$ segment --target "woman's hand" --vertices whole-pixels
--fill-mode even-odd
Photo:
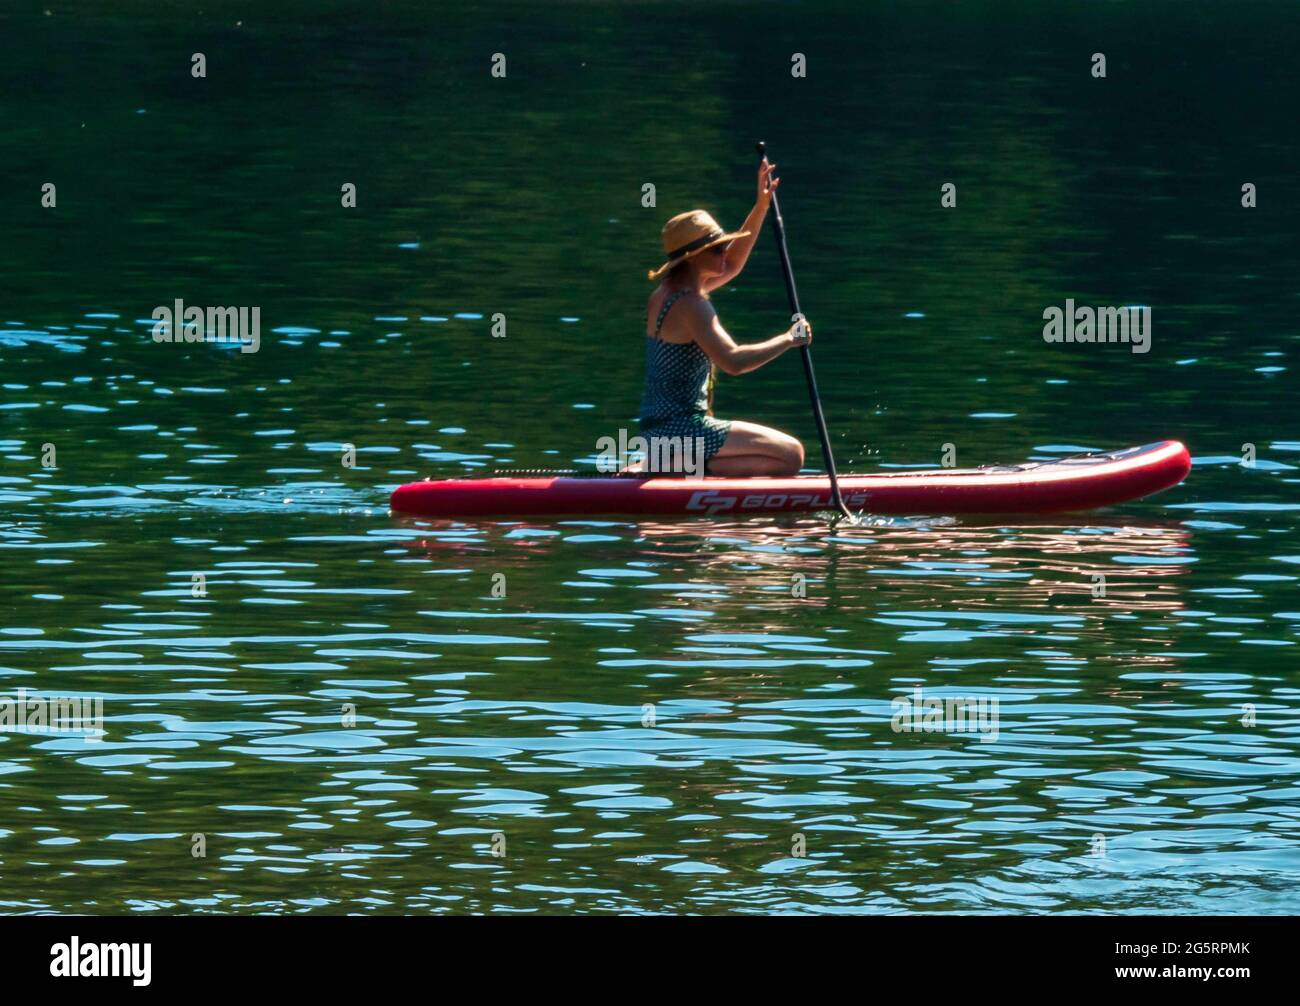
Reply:
[[[775,166],[764,157],[759,166],[757,182],[758,194],[758,202],[765,206],[770,202],[772,191],[779,187],[779,179],[772,174]]]
[[[786,334],[791,340],[792,346],[798,347],[810,345],[812,341],[813,336],[811,323],[804,319],[800,319],[792,325]]]

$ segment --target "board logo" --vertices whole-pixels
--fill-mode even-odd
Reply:
[[[830,493],[780,493],[739,495],[712,490],[693,492],[685,508],[690,511],[702,511],[710,515],[735,511],[767,511],[833,509]],[[849,506],[861,508],[866,506],[868,493],[862,491],[843,495],[844,502]]]

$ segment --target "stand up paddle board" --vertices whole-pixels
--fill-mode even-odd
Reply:
[[[885,515],[1015,514],[1081,511],[1138,499],[1179,484],[1188,474],[1191,463],[1187,448],[1176,440],[1116,451],[1010,466],[839,475],[839,484],[845,502],[852,510]],[[395,512],[444,517],[606,514],[611,515],[701,515],[802,512],[832,509],[829,479],[823,475],[770,478],[639,476],[582,477],[554,474],[430,480],[402,485],[392,493],[391,508]]]

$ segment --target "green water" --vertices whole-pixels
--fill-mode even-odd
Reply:
[[[1297,912],[1300,876],[1297,328],[1295,61],[1300,22],[1293,5],[844,6],[817,5],[241,5],[75,4],[0,17],[0,106],[4,119],[0,262],[0,694],[102,697],[105,737],[0,732],[0,909],[10,912]],[[1182,438],[1197,461],[1186,484],[1150,500],[1083,516],[1006,524],[934,518],[831,527],[819,518],[430,522],[388,515],[391,488],[429,474],[581,464],[637,411],[645,297],[664,218],[699,204],[736,226],[753,200],[753,139],[769,141],[840,468],[936,466],[947,443],[963,466]],[[790,429],[818,456],[797,357],[719,384],[717,412]],[[153,343],[150,311],[173,301],[261,306],[261,351]],[[1153,307],[1152,350],[1044,343],[1042,311],[1065,302]],[[764,233],[744,276],[714,298],[724,323],[741,340],[780,331],[786,308],[771,238]],[[891,699],[924,696],[998,701],[998,733],[893,731]],[[1088,74],[1093,51],[1108,53],[1107,78]],[[790,77],[791,52],[807,54],[808,77]],[[1242,183],[1258,186],[1258,208],[1241,208]],[[957,185],[957,208],[939,208],[943,183]],[[208,78],[190,77],[192,53],[206,54]],[[492,53],[507,54],[507,77],[489,75]]]

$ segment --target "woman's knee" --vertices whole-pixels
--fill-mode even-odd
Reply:
[[[791,474],[796,473],[803,467],[805,456],[804,447],[798,439],[783,432],[772,430],[771,447],[772,454],[790,469]]]
[[[780,457],[782,461],[788,468],[788,474],[793,475],[798,473],[803,467],[805,455],[802,444],[796,438],[790,437],[782,444]]]
[[[737,454],[751,454],[765,456],[782,467],[789,474],[796,474],[803,466],[805,455],[803,446],[798,439],[781,431],[756,424],[738,422],[733,425],[732,433],[725,443],[722,455]]]

